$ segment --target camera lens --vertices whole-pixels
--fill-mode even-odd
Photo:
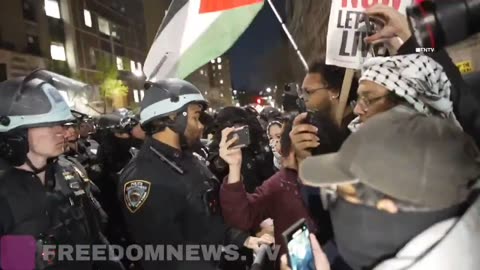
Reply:
[[[432,48],[439,49],[463,40],[480,31],[480,0],[426,0],[407,8],[407,14],[410,26],[420,47],[427,48]]]

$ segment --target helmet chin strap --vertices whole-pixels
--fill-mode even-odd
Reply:
[[[185,135],[185,131],[187,126],[188,119],[188,115],[186,111],[187,110],[181,110],[177,115],[173,121],[172,125],[170,127],[173,131],[179,135],[180,141],[180,145],[181,149],[185,149],[188,148],[188,144],[187,139]]]
[[[47,164],[44,166],[40,168],[35,167],[31,161],[28,157],[26,157],[26,161],[25,161],[28,167],[29,166],[31,168],[34,173],[34,174],[38,174],[44,172],[46,170],[47,166]]]

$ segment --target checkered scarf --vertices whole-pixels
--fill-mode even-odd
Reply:
[[[405,99],[416,111],[429,115],[434,115],[449,119],[459,125],[453,113],[453,105],[450,99],[451,87],[451,83],[441,66],[430,57],[418,54],[411,54],[388,57],[376,57],[369,59],[363,64],[362,71],[362,75],[359,81],[367,80],[372,81],[383,86],[397,95]],[[357,125],[358,119],[355,119],[351,124],[350,130],[355,130],[354,125]]]

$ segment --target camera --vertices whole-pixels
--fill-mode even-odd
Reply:
[[[407,15],[410,27],[420,47],[439,49],[454,44],[480,32],[480,0],[417,0],[416,4],[407,8]]]

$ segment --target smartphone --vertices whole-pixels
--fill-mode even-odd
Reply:
[[[238,136],[238,140],[232,145],[232,149],[234,147],[240,147],[238,146],[244,147],[248,146],[250,143],[250,137],[249,130],[248,126],[244,126],[237,128],[237,129],[229,134],[227,138],[227,141],[231,140],[235,134]]]
[[[363,21],[364,19],[365,27],[366,37],[375,34],[375,25],[370,19],[368,15],[364,13],[363,16],[364,16]],[[364,43],[365,47],[366,45],[373,57],[377,56],[376,55],[375,50],[373,45],[371,45]]]
[[[299,112],[300,113],[302,113],[307,112],[306,103],[305,105],[305,100],[303,98],[299,97],[296,101]]]
[[[303,113],[307,112],[307,116],[303,122],[305,124],[311,124],[312,122],[313,116],[313,112],[307,110],[305,102],[302,98],[298,98],[297,100],[297,104],[299,111],[299,113]]]
[[[315,266],[313,253],[311,244],[310,239],[310,233],[306,224],[305,219],[301,219],[289,228],[283,232],[283,236],[288,252],[288,259],[289,265],[292,270],[316,270]]]

